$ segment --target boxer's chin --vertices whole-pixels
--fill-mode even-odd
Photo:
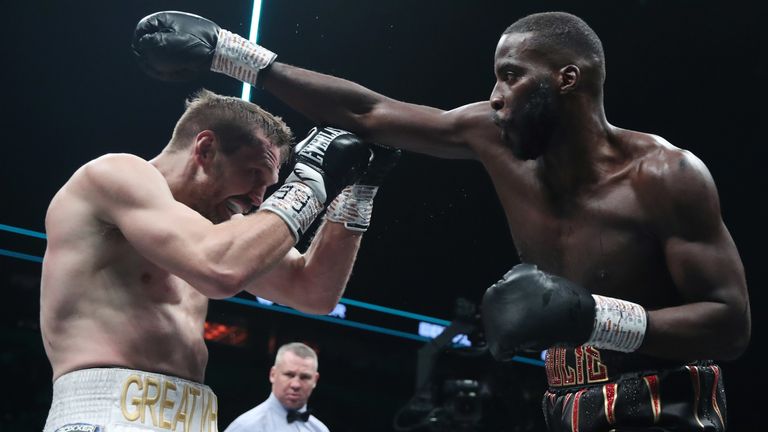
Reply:
[[[228,200],[223,203],[218,205],[209,212],[209,214],[203,215],[213,223],[216,224],[222,223],[232,219],[235,216],[242,216],[244,212],[241,206],[237,203],[233,201]]]
[[[502,141],[510,150],[515,158],[522,160],[528,160],[536,158],[531,156],[530,152],[525,147],[521,141],[520,136],[512,136],[506,128],[501,128],[501,137]]]
[[[513,149],[515,147],[515,143],[510,134],[506,128],[502,127],[501,129],[500,127],[500,134],[502,142],[508,147]]]
[[[230,219],[232,215],[228,210],[224,209],[218,209],[218,208],[206,217],[214,224],[218,224],[226,221]]]
[[[246,206],[243,202],[233,199],[229,199],[224,202],[223,206],[225,213],[225,220],[230,220],[235,218],[245,216],[243,215],[248,214],[251,209],[250,205]]]

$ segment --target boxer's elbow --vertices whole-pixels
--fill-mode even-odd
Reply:
[[[715,360],[724,361],[734,361],[739,359],[746,351],[749,345],[750,338],[749,333],[745,334],[735,334],[721,343],[718,347],[718,353],[713,356]]]
[[[748,310],[746,311],[741,308],[734,308],[732,307],[727,317],[723,317],[718,326],[719,330],[717,339],[719,343],[713,345],[719,348],[716,360],[729,361],[736,360],[742,356],[748,348],[751,338],[751,318]]]
[[[331,313],[334,309],[335,305],[329,307],[325,304],[312,303],[312,304],[305,303],[297,306],[296,305],[296,309],[304,313],[314,315],[327,315]]]
[[[295,298],[296,302],[294,307],[302,312],[317,315],[326,315],[332,312],[340,300],[343,288],[335,285],[322,284],[316,281],[309,280],[297,285],[296,296]]]
[[[731,333],[731,337],[727,338],[727,349],[725,350],[723,360],[733,361],[739,358],[744,354],[748,347],[751,339],[751,321],[748,313],[745,317],[744,315],[733,321]]]
[[[730,360],[735,360],[741,357],[746,351],[749,345],[751,337],[751,333],[752,332],[748,331],[736,340],[732,348],[733,352],[733,356]]]
[[[349,112],[348,120],[349,124],[349,130],[366,139],[378,141],[382,134],[392,134],[393,128],[398,128],[401,126],[398,122],[397,113],[393,103],[389,103],[385,100],[379,100],[377,101],[371,101],[367,104],[362,104],[360,108]]]
[[[322,299],[321,301],[316,303],[312,305],[308,308],[307,313],[318,315],[327,315],[331,313],[335,308],[338,303],[339,298],[334,296],[334,297]]]
[[[317,295],[313,296],[308,296],[303,298],[295,307],[302,312],[315,315],[326,315],[331,313],[334,309],[339,301],[339,296],[323,295]]]

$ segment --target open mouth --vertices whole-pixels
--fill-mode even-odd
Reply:
[[[229,199],[224,202],[227,208],[231,215],[240,214],[244,215],[250,213],[255,207],[250,203],[246,203],[240,200],[234,199]]]

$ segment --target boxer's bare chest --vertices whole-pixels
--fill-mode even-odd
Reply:
[[[523,184],[515,183],[519,178],[500,178],[494,179],[509,224],[509,228],[521,261],[535,264],[543,270],[560,275],[580,284],[593,293],[617,297],[649,305],[674,303],[674,289],[664,261],[663,245],[636,194],[628,177],[620,177],[588,190],[570,194],[554,194],[532,175]],[[505,182],[506,187],[501,187],[500,182]]]
[[[207,306],[207,299],[185,281],[157,265],[138,253],[119,231],[114,230],[106,240],[107,249],[111,252],[107,256],[107,271],[113,276],[116,283],[123,287],[125,294],[141,299],[142,307],[165,307],[171,304],[176,313],[191,316],[198,316],[203,319]]]

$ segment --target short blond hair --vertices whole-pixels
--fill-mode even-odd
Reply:
[[[212,130],[220,140],[222,151],[226,154],[232,154],[238,150],[244,145],[259,145],[254,138],[256,131],[262,131],[264,135],[271,143],[279,148],[282,162],[288,161],[294,142],[294,138],[291,130],[281,118],[270,113],[253,103],[234,97],[220,95],[206,89],[201,89],[190,96],[185,102],[185,111],[176,123],[169,146],[169,150],[179,150],[187,147],[198,133],[204,130]]]

